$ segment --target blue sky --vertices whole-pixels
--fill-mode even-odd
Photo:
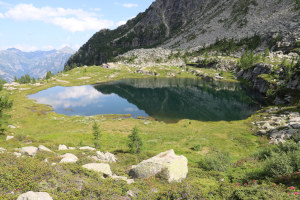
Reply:
[[[76,50],[82,45],[95,33],[101,29],[105,28],[114,29],[119,25],[124,23],[129,19],[146,10],[154,0],[90,0],[86,1],[80,0],[0,0],[0,50],[14,47],[26,51],[58,49],[65,46],[69,46]]]

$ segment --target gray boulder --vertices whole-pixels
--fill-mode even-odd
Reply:
[[[6,150],[5,148],[0,147],[0,153],[4,153]]]
[[[10,140],[14,138],[14,136],[7,136],[6,139],[6,141]]]
[[[68,147],[65,145],[59,145],[58,150],[68,150]]]
[[[88,150],[92,151],[97,150],[95,148],[87,146],[82,147],[78,148],[81,150]]]
[[[129,172],[129,175],[134,178],[146,178],[157,175],[169,181],[170,182],[176,181],[180,181],[185,178],[186,178],[188,171],[188,161],[186,157],[181,155],[182,156],[179,156],[175,154],[173,149],[170,150],[165,152],[163,152],[147,160],[142,161],[142,162],[135,166],[132,166],[132,168]]]
[[[17,200],[53,200],[53,199],[48,193],[44,192],[36,192],[30,191],[28,192],[23,194],[18,197]]]
[[[38,149],[39,151],[43,151],[52,152],[51,150],[43,145],[39,145]]]
[[[76,163],[78,160],[77,156],[74,156],[76,155],[69,153],[64,154],[62,157],[64,158],[59,162],[62,163]]]
[[[102,173],[105,175],[110,176],[112,176],[112,171],[111,173],[110,165],[105,163],[91,163],[87,164],[82,166],[82,167],[89,170]]]
[[[29,146],[27,147],[23,147],[20,149],[20,153],[31,156],[35,156],[36,152],[37,154],[38,148],[37,147]]]
[[[113,154],[109,152],[104,153],[99,151],[95,152],[98,154],[96,156],[92,156],[91,158],[97,161],[104,162],[106,162],[113,163],[117,161],[117,159],[114,154]]]

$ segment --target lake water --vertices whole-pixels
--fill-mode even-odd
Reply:
[[[241,84],[226,82],[209,82],[199,79],[160,78],[149,78],[147,79],[129,79],[101,84],[67,87],[56,86],[28,96],[29,99],[34,99],[38,103],[51,105],[55,112],[71,116],[76,115],[87,116],[105,114],[130,114],[135,118],[141,116],[148,117],[152,117],[160,121],[171,122],[175,122],[182,119],[189,119],[205,121],[218,121],[223,120],[228,121],[245,119],[255,112],[261,107],[258,101],[261,97],[256,93],[245,88]]]

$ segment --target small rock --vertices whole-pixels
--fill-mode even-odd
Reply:
[[[16,127],[12,125],[8,125],[8,127],[12,129],[16,129]]]
[[[289,126],[293,126],[291,127],[295,129],[300,129],[300,123],[296,123],[294,122],[289,124],[291,125]]]
[[[69,150],[76,150],[76,147],[69,147]]]
[[[27,147],[23,147],[20,149],[20,153],[31,156],[35,156],[36,152],[37,154],[38,148],[37,147],[29,146]]]
[[[137,196],[136,195],[134,191],[130,190],[126,192],[128,193],[127,194],[128,196],[133,198]]]
[[[7,150],[1,147],[0,148],[0,153],[3,153]]]
[[[62,157],[64,158],[59,162],[62,163],[76,163],[78,160],[77,156],[74,156],[76,155],[69,153],[64,154]]]
[[[43,145],[39,145],[39,148],[38,146],[39,151],[43,151],[52,152],[51,150]]]
[[[134,183],[134,179],[128,179],[128,178],[124,176],[120,176],[114,175],[110,178],[114,179],[126,181],[128,185],[129,184]]]
[[[102,173],[105,175],[110,176],[112,176],[112,171],[111,173],[110,165],[105,163],[91,163],[89,164],[83,165],[82,167],[87,169],[90,170]]]
[[[105,154],[99,151],[95,152],[97,153],[97,156],[92,156],[92,158],[98,161],[105,162],[113,163],[117,161],[117,159],[114,154],[107,152]]]
[[[59,145],[58,150],[68,150],[67,146],[65,145]]]
[[[78,148],[81,150],[88,150],[92,151],[97,150],[95,148],[87,146],[82,147]]]
[[[14,138],[14,136],[7,136],[6,139],[6,141],[10,140]]]
[[[13,154],[17,157],[18,157],[18,158],[22,156],[22,154],[18,152],[14,152]]]
[[[36,192],[30,191],[26,193],[24,193],[17,198],[17,200],[53,200],[53,199],[48,193],[44,192]]]

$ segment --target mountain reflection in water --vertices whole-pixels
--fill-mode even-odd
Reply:
[[[258,94],[247,90],[237,83],[225,82],[208,82],[203,80],[197,79],[167,78],[149,78],[147,79],[129,79],[118,81],[86,86],[62,87],[58,86],[27,96],[31,99],[35,99],[39,103],[51,105],[55,112],[67,115],[81,115],[86,116],[104,114],[132,114],[133,117],[143,116],[147,117],[150,116],[160,121],[175,122],[181,119],[189,119],[205,121],[219,121],[221,120],[228,121],[244,119],[248,117],[260,108],[260,104],[256,102],[261,98]]]

